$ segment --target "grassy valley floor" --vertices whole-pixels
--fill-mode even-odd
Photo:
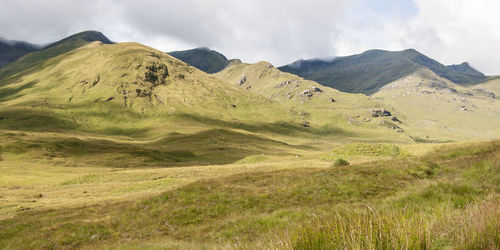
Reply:
[[[148,160],[131,162],[134,142],[103,154],[94,154],[87,149],[80,156],[67,153],[99,146],[111,140],[88,140],[47,143],[47,138],[34,143],[40,134],[3,132],[4,142],[13,137],[17,139],[2,145],[0,185],[0,248],[14,249],[37,248],[151,248],[155,249],[272,248],[298,249],[377,248],[405,249],[424,248],[456,248],[471,249],[500,247],[500,218],[498,197],[500,190],[500,142],[429,144],[394,144],[370,142],[343,141],[342,146],[322,141],[323,148],[305,148],[278,145],[286,154],[256,153],[226,164],[171,166],[154,165]],[[129,166],[124,167],[102,164],[107,159],[129,161]],[[341,158],[351,164],[335,164]],[[158,155],[165,155],[159,148]],[[152,147],[147,144],[136,147]],[[103,148],[113,148],[106,144]]]

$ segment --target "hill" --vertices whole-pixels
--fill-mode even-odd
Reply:
[[[411,74],[422,68],[426,68],[438,75],[444,78],[461,85],[468,85],[478,83],[486,78],[483,74],[473,69],[467,64],[463,64],[460,66],[445,66],[438,62],[412,49],[401,51],[370,50],[358,55],[340,57],[327,61],[315,59],[311,60],[300,60],[288,65],[278,68],[283,71],[289,72],[325,85],[345,92],[371,94],[376,92],[385,85],[396,80]]]
[[[0,68],[1,68],[10,63],[31,52],[38,51],[42,47],[37,45],[36,45],[25,42],[19,41],[13,41],[2,39],[0,37]]]
[[[74,147],[83,147],[85,152],[90,148],[102,148],[94,153],[97,158],[103,157],[98,163],[89,158],[90,164],[111,164],[118,161],[104,156],[112,151],[121,155],[119,162],[125,166],[159,166],[229,163],[251,155],[267,152],[274,154],[289,154],[299,149],[302,139],[320,133],[335,133],[335,127],[330,130],[308,129],[302,126],[302,117],[295,113],[290,113],[288,107],[215,78],[169,55],[137,43],[104,44],[100,42],[87,42],[83,39],[72,39],[28,55],[0,70],[0,131],[21,131],[25,133],[35,133],[33,140],[15,139],[28,144],[49,141],[69,150],[61,156],[67,160],[77,156],[70,149]],[[295,138],[298,145],[288,143],[288,138]],[[48,139],[47,134],[57,133],[56,138]],[[41,154],[41,148],[35,148],[34,151]]]
[[[394,121],[398,114],[397,110],[364,95],[346,93],[321,85],[316,82],[304,79],[293,74],[283,72],[267,62],[261,62],[254,64],[250,64],[234,62],[225,69],[214,76],[250,92],[254,92],[288,106],[302,114],[307,125],[313,127],[323,127],[336,126],[355,133],[370,134],[375,137],[382,137],[390,135],[394,140],[404,140],[409,137],[404,131],[405,124]],[[388,110],[392,115],[376,117],[372,116],[374,110]]]
[[[461,86],[439,76],[435,73],[426,68],[422,68],[407,76],[385,85],[372,95],[376,99],[391,106],[395,107],[404,115],[409,127],[412,127],[415,135],[423,141],[434,138],[440,138],[446,140],[485,139],[498,137],[500,122],[500,103],[492,92],[477,89],[481,84],[476,85],[472,88]]]
[[[10,64],[0,70],[0,80],[8,76],[33,68],[35,65],[43,63],[50,59],[66,53],[92,42],[100,42],[106,44],[112,44],[112,42],[105,36],[101,33],[96,31],[85,31],[70,36],[46,46],[37,51],[28,54],[18,59],[16,63]]]
[[[46,49],[58,46],[64,44],[79,44],[87,42],[92,42],[96,41],[100,42],[104,44],[112,44],[114,43],[105,36],[105,35],[100,32],[92,30],[88,30],[90,31],[84,31],[67,37],[59,41],[50,44],[43,48]]]
[[[203,71],[207,73],[215,73],[220,71],[224,69],[230,62],[224,55],[216,51],[205,48],[196,48],[190,50],[169,52],[170,55],[182,61]]]

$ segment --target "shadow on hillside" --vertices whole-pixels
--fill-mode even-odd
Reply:
[[[22,95],[16,95],[20,92],[26,89],[28,89],[34,87],[38,81],[36,80],[32,81],[31,81],[18,87],[12,87],[2,88],[0,91],[0,102],[4,102],[15,98],[18,98]]]
[[[306,127],[299,123],[285,122],[263,123],[265,122],[253,123],[246,123],[242,122],[226,121],[190,114],[182,113],[184,114],[176,114],[176,117],[190,120],[208,125],[230,128],[234,128],[241,129],[252,132],[267,132],[284,135],[297,135],[301,134],[305,136],[309,135],[320,136],[339,135],[353,137],[359,136],[360,134],[337,127],[314,127],[316,126]]]
[[[107,140],[68,138],[57,139],[51,138],[39,138],[27,140],[16,138],[13,143],[2,143],[3,152],[17,154],[23,159],[23,154],[29,153],[29,159],[41,159],[61,161],[70,165],[74,163],[89,165],[121,168],[142,167],[163,167],[226,164],[233,163],[247,156],[260,154],[273,155],[288,155],[287,151],[292,148],[301,148],[281,142],[253,135],[240,133],[223,129],[213,129],[191,134],[180,134],[174,133],[158,141],[145,143],[131,142],[120,142]]]

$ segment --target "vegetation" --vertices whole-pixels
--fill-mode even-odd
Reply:
[[[332,166],[334,167],[341,166],[347,166],[351,164],[346,160],[342,158],[338,158],[333,162]]]
[[[158,246],[186,246],[195,242],[208,246],[255,247],[260,244],[300,249],[323,248],[415,248],[454,247],[479,248],[499,246],[498,180],[500,180],[500,143],[495,142],[466,146],[449,146],[424,156],[352,165],[347,168],[341,166],[330,168],[302,168],[275,170],[257,170],[223,177],[200,180],[185,184],[159,195],[154,195],[136,202],[127,200],[111,203],[73,208],[56,207],[47,210],[23,211],[11,218],[0,222],[2,233],[0,243],[3,248],[108,246],[117,247],[128,242],[141,246],[142,242],[151,241]],[[62,187],[97,186],[118,181],[109,174],[124,179],[123,173],[109,173],[99,176],[88,176],[77,181],[64,182]],[[169,176],[176,172],[181,173],[184,169],[172,169]],[[133,177],[138,180],[153,176]],[[230,171],[239,167],[225,169]]]

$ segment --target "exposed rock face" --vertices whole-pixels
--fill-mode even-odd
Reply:
[[[135,90],[136,92],[136,96],[139,97],[150,97],[152,93],[151,94],[151,90],[145,89],[137,89]]]
[[[156,62],[150,64],[146,66],[147,71],[146,71],[144,76],[146,81],[155,84],[153,85],[158,85],[165,84],[165,79],[169,76],[168,69],[166,65],[162,63],[156,63]]]
[[[313,92],[323,92],[323,90],[317,87],[313,87]]]
[[[384,109],[385,110],[372,110],[372,112],[371,116],[373,117],[388,116],[392,116],[392,114],[388,111]]]
[[[312,97],[313,95],[312,91],[308,89],[305,90],[300,94],[307,97]]]
[[[239,82],[239,85],[243,85],[247,80],[246,75],[242,76],[242,77]]]
[[[390,119],[393,121],[397,122],[402,123],[396,116],[394,116]]]

